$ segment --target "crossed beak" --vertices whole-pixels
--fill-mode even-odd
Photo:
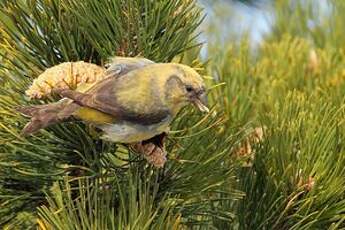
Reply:
[[[209,112],[209,108],[207,107],[208,103],[207,100],[207,96],[205,92],[201,92],[203,93],[200,93],[196,95],[192,98],[192,102],[201,112],[205,112],[207,113]]]

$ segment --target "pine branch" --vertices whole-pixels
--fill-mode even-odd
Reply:
[[[129,172],[126,176],[125,181],[118,181],[118,179],[111,181],[105,178],[101,179],[93,179],[81,178],[74,182],[66,181],[62,186],[55,184],[53,188],[53,197],[48,197],[48,202],[49,206],[43,206],[39,208],[39,214],[38,225],[43,229],[124,229],[128,228],[135,229],[166,229],[172,226],[179,226],[179,216],[173,213],[174,205],[173,198],[168,199],[162,203],[155,203],[155,192],[158,188],[159,184],[148,177],[142,180],[137,172]]]
[[[183,112],[175,124],[176,129],[196,124],[202,119],[201,125],[196,125],[192,130],[185,130],[182,134],[190,137],[175,136],[168,149],[171,154],[171,161],[165,170],[158,171],[154,170],[124,146],[102,141],[91,135],[83,124],[69,124],[55,125],[31,137],[20,137],[20,131],[26,121],[14,109],[17,105],[40,104],[46,101],[29,101],[23,94],[33,78],[37,77],[44,69],[62,62],[82,60],[102,65],[112,54],[131,56],[141,55],[156,61],[169,61],[195,46],[196,29],[202,20],[200,10],[192,0],[132,1],[90,1],[45,0],[25,1],[1,1],[0,19],[1,56],[4,60],[0,72],[4,86],[0,90],[0,140],[2,144],[0,148],[1,165],[0,170],[0,201],[1,209],[0,224],[9,227],[24,216],[37,216],[36,207],[44,205],[39,211],[42,219],[38,226],[82,226],[118,224],[122,226],[166,226],[184,224],[199,226],[211,226],[217,209],[218,199],[224,193],[236,194],[227,187],[230,183],[228,176],[232,175],[231,166],[222,163],[228,158],[228,154],[235,137],[231,138],[225,135],[215,140],[206,137],[210,135],[222,135],[224,117],[223,113],[203,119],[197,115],[190,116]],[[84,182],[71,184],[77,188],[72,192],[53,189],[65,178],[76,178],[87,177],[94,182],[91,190],[84,190]],[[99,201],[95,195],[103,191],[104,180],[116,189]],[[224,221],[232,221],[233,215],[224,213],[222,217]],[[115,204],[124,203],[129,205],[119,206],[107,203],[110,198]],[[80,208],[89,206],[96,210],[96,215],[88,209]],[[136,170],[135,181],[131,175],[131,170]],[[143,207],[147,205],[153,208],[146,212]],[[52,197],[47,203],[45,196]],[[231,200],[232,196],[227,196],[225,200]],[[47,101],[53,101],[57,98],[51,98]],[[26,227],[33,227],[31,222]],[[74,200],[78,196],[82,200]]]

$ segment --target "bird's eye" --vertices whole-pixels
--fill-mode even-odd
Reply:
[[[188,86],[190,85],[186,86],[186,91],[189,92],[193,91],[193,90],[192,86]]]

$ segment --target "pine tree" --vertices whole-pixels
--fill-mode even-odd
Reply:
[[[245,145],[238,158],[244,162],[235,170],[238,181],[236,188],[244,192],[246,196],[229,209],[235,212],[237,225],[225,223],[221,229],[309,229],[344,229],[345,211],[344,195],[345,190],[344,169],[344,91],[344,71],[345,67],[344,42],[345,33],[344,26],[344,1],[339,0],[323,1],[307,1],[282,0],[272,2],[274,18],[271,22],[271,31],[265,35],[260,44],[254,49],[250,48],[251,44],[247,37],[243,37],[239,40],[227,40],[223,46],[209,42],[208,54],[214,59],[209,64],[212,73],[227,85],[223,93],[228,96],[229,118],[236,124],[251,122],[251,127],[261,127],[264,134],[260,141],[252,140],[249,146]],[[222,36],[219,31],[212,30],[212,36]],[[252,162],[247,163],[248,157]]]
[[[55,125],[30,137],[21,137],[20,132],[27,120],[15,111],[17,105],[38,104],[58,100],[54,97],[43,100],[29,100],[24,93],[33,80],[47,68],[68,61],[84,61],[102,65],[112,56],[142,56],[157,62],[169,62],[173,60],[192,60],[195,52],[186,52],[191,49],[198,49],[196,29],[201,22],[203,15],[194,0],[161,0],[157,1],[145,0],[84,0],[13,0],[1,2],[0,18],[1,24],[0,34],[1,72],[0,105],[0,225],[8,229],[32,229],[38,227],[42,229],[178,229],[183,226],[211,226],[214,220],[232,222],[233,214],[216,204],[240,196],[231,187],[233,173],[227,158],[236,136],[241,136],[235,129],[226,129],[226,117],[221,110],[217,111],[215,102],[213,112],[205,118],[187,108],[175,120],[167,145],[168,163],[164,169],[158,170],[147,164],[145,160],[123,145],[102,141],[92,135],[83,123],[70,123]],[[214,103],[220,95],[216,91],[209,97]],[[193,61],[195,67],[201,72],[202,66]]]
[[[217,229],[344,229],[345,211],[345,162],[344,95],[345,91],[344,14],[345,5],[343,0],[330,0],[321,8],[313,1],[300,1],[288,0],[272,1],[275,16],[271,32],[265,35],[260,45],[253,50],[248,37],[225,41],[222,32],[213,26],[208,46],[209,61],[204,63],[199,60],[198,28],[204,17],[202,10],[194,0],[83,0],[0,0],[0,227],[7,229]],[[168,161],[163,169],[157,169],[148,164],[143,157],[133,152],[124,145],[99,140],[84,123],[68,123],[55,125],[29,137],[20,136],[20,132],[27,120],[15,111],[15,106],[47,103],[60,99],[55,97],[39,100],[30,100],[24,93],[34,79],[46,69],[63,62],[81,60],[102,66],[114,55],[123,56],[143,56],[157,62],[182,62],[192,66],[205,77],[209,90],[208,96],[211,112],[204,116],[188,107],[182,110],[173,123],[167,142]]]

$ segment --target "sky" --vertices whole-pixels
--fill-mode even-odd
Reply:
[[[260,42],[264,34],[269,32],[273,18],[273,10],[271,4],[266,1],[261,1],[254,6],[253,6],[236,1],[219,1],[216,3],[209,4],[207,0],[201,0],[199,1],[204,10],[206,17],[201,27],[201,31],[202,33],[199,39],[200,41],[205,43],[201,51],[201,56],[205,58],[207,57],[207,43],[212,42],[224,42],[229,39],[234,40],[241,37],[247,32],[254,46]]]
[[[240,1],[228,0],[199,0],[199,4],[203,7],[206,14],[206,18],[201,27],[202,34],[199,38],[201,42],[206,42],[202,50],[202,56],[207,56],[207,42],[224,42],[229,40],[235,40],[247,33],[251,41],[252,46],[255,47],[261,42],[264,35],[270,32],[271,27],[274,23],[275,12],[272,0],[255,0],[255,5],[246,4]],[[290,2],[299,1],[306,3],[311,1],[321,18],[330,15],[331,11],[331,6],[328,0],[293,0]],[[317,22],[311,20],[310,26]]]
[[[224,35],[229,34],[233,34],[233,36],[239,36],[247,32],[250,34],[250,38],[254,43],[258,42],[262,39],[262,35],[270,31],[271,24],[273,20],[273,11],[272,4],[268,1],[258,1],[254,6],[237,1],[218,1],[218,3],[208,4],[207,5],[207,1],[200,1],[205,10],[206,16],[202,29],[206,29],[210,25],[214,24],[222,31]]]

